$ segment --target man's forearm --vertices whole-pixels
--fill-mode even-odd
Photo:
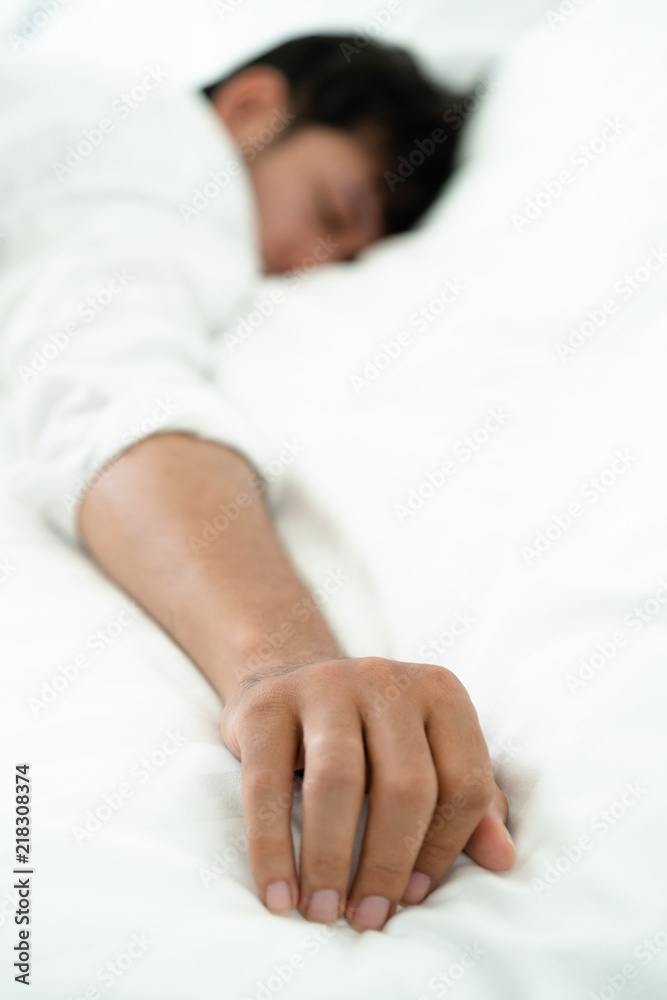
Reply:
[[[127,452],[84,498],[78,515],[82,541],[108,574],[154,616],[197,664],[226,701],[243,676],[269,670],[280,662],[346,656],[278,542],[256,475],[241,455],[231,449],[184,434],[166,434],[149,437]],[[222,517],[222,529],[202,539],[205,521],[211,522],[231,503],[239,510],[236,518]],[[270,632],[276,648],[266,642]]]

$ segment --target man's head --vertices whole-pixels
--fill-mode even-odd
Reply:
[[[362,47],[349,35],[303,37],[286,43],[250,61],[204,90],[247,162],[256,194],[265,267],[270,274],[298,268],[319,247],[318,259],[351,260],[360,250],[381,236],[406,230],[424,213],[453,169],[456,131],[445,123],[452,96],[426,79],[406,51],[369,42]],[[397,178],[396,170],[415,150],[415,142],[429,140],[433,151],[398,183],[388,183],[385,173]],[[432,142],[434,131],[447,138]]]

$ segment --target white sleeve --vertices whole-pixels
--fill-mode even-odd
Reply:
[[[187,229],[169,206],[147,200],[117,197],[74,236],[61,236],[61,246],[33,250],[2,276],[0,302],[5,377],[10,381],[9,416],[16,463],[11,475],[15,492],[69,538],[77,542],[77,507],[88,489],[93,488],[106,464],[131,444],[153,433],[182,430],[234,448],[244,454],[260,473],[272,456],[264,454],[264,443],[210,381],[215,320],[225,315],[229,295],[241,294],[251,277],[251,268],[239,265],[239,253],[215,231]]]

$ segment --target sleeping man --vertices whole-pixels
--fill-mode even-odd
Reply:
[[[344,916],[355,929],[381,929],[400,905],[418,904],[436,887],[462,850],[488,869],[509,869],[516,854],[506,829],[507,801],[497,786],[475,710],[456,675],[441,666],[350,655],[338,642],[276,539],[262,475],[263,444],[210,380],[211,355],[229,317],[262,273],[280,274],[334,261],[350,261],[376,239],[408,229],[432,202],[453,167],[456,136],[450,96],[428,82],[405,52],[372,44],[352,52],[344,36],[317,36],[285,43],[199,93],[171,88],[162,69],[152,66],[130,87],[100,79],[4,70],[0,110],[3,183],[0,198],[0,305],[2,366],[11,391],[15,492],[72,542],[83,545],[115,582],[140,602],[200,668],[223,700],[222,740],[241,763],[249,862],[263,903],[277,915],[297,909],[308,919],[327,923]],[[265,812],[275,800],[291,802],[295,771],[303,771],[303,825],[298,875],[288,809]],[[202,550],[190,545],[204,522],[220,509],[234,512],[225,531]],[[366,792],[369,810],[359,864],[351,871],[354,841]],[[388,710],[377,711],[378,700],[391,684],[402,692]],[[310,600],[311,614],[295,625],[290,609]],[[265,635],[277,633],[282,641],[267,645]]]

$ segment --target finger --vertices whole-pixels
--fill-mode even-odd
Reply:
[[[270,911],[277,914],[289,913],[298,903],[299,893],[291,828],[291,820],[295,759],[299,741],[298,725],[295,717],[283,714],[276,716],[275,703],[265,709],[255,709],[252,726],[247,727],[248,736],[241,740],[242,792],[249,862],[260,897]]]
[[[509,813],[508,801],[496,784],[492,801],[467,843],[464,851],[480,865],[488,869],[501,871],[510,869],[516,861],[516,850],[506,825]]]
[[[457,716],[456,728],[443,722],[444,716],[436,710],[427,718],[426,733],[438,778],[438,799],[414,867],[414,875],[401,902],[407,905],[421,902],[431,890],[437,886],[464,848],[490,805],[493,793],[493,773],[488,753],[475,711],[471,703],[462,700]],[[418,873],[429,880],[417,878]]]
[[[300,866],[300,911],[307,919],[327,923],[337,920],[345,908],[347,888],[349,882],[356,834],[363,804],[366,775],[366,764],[361,723],[356,709],[350,709],[342,719],[329,702],[317,715],[308,715],[303,721],[303,743],[305,754],[305,766],[302,790],[302,824]],[[330,721],[336,719],[335,727]]]
[[[368,817],[358,866],[345,915],[356,930],[380,929],[394,913],[407,885],[422,838],[413,836],[415,829],[427,829],[437,798],[437,779],[424,728],[422,713],[397,703],[377,721],[366,723],[365,738],[371,772]]]

